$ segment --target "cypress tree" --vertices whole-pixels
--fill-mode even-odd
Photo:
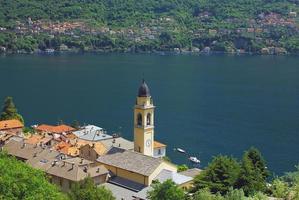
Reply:
[[[2,110],[1,117],[0,115],[0,120],[5,120],[16,119],[23,123],[24,125],[24,121],[23,118],[19,113],[18,115],[17,109],[13,101],[13,98],[11,97],[6,97]]]

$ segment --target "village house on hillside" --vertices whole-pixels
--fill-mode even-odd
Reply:
[[[22,132],[22,131],[24,127],[24,126],[19,120],[13,119],[12,120],[8,120],[0,121],[0,131],[6,131],[4,132],[9,133],[15,135],[16,135]]]
[[[162,159],[166,154],[166,145],[155,140],[154,123],[154,115],[155,107],[147,85],[144,80],[139,88],[134,109],[134,140],[130,141],[123,138],[116,134],[108,135],[104,129],[94,125],[83,126],[76,129],[64,124],[55,126],[43,124],[43,125],[34,126],[35,133],[25,137],[17,136],[10,134],[10,138],[5,135],[0,138],[4,138],[3,148],[9,155],[13,156],[37,169],[43,170],[50,177],[50,181],[58,186],[64,191],[68,191],[74,183],[82,180],[87,177],[91,177],[96,185],[102,184],[111,190],[117,199],[146,199],[146,191],[150,190],[153,181],[158,181],[163,182],[169,179],[173,181],[180,187],[188,189],[193,186],[193,180],[194,176],[200,173],[200,170],[186,171],[185,174],[177,172],[177,166]],[[0,130],[6,134],[20,132],[24,126],[17,121],[0,121]]]

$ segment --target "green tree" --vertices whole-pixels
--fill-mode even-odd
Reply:
[[[297,170],[293,172],[289,172],[285,173],[285,175],[281,177],[283,181],[287,183],[291,186],[296,185],[294,184],[299,183],[299,165],[295,166],[295,167]]]
[[[213,194],[219,192],[222,194],[226,194],[229,190],[229,189],[235,185],[240,173],[240,166],[238,162],[234,158],[226,156],[218,155],[220,156],[214,157],[212,161],[202,173],[196,177],[194,181],[195,187],[195,189],[198,189],[209,188]]]
[[[42,200],[40,199],[49,200],[53,200],[51,199],[60,200],[67,199],[66,196],[59,192],[56,186],[49,183],[45,176],[44,172],[32,168],[26,164],[15,159],[15,158],[7,156],[8,155],[0,151],[0,199],[11,200],[23,199],[24,200]]]
[[[187,170],[190,168],[185,164],[181,165],[180,164],[177,168],[178,173],[179,172],[182,172]]]
[[[253,194],[256,192],[261,191],[265,191],[266,187],[266,180],[269,175],[269,171],[267,169],[265,161],[262,156],[258,149],[252,147],[247,151],[244,153],[241,166],[241,171],[240,176],[236,185],[237,188],[242,188],[244,191],[246,195]]]
[[[111,191],[107,190],[106,188],[102,186],[98,187],[94,184],[93,180],[89,177],[73,185],[70,192],[69,191],[69,196],[71,200],[115,200],[115,199],[112,194]]]
[[[18,115],[17,109],[14,104],[13,99],[12,97],[6,97],[6,99],[5,99],[2,111],[0,118],[0,120],[5,120],[16,119],[20,121],[24,124],[24,122],[23,118],[19,113]]]
[[[213,194],[206,188],[204,189],[199,190],[194,194],[193,199],[194,200],[224,200],[224,196],[223,198],[220,194]]]
[[[267,196],[261,192],[259,192],[253,195],[253,196],[248,198],[248,200],[269,200],[268,196]]]
[[[166,181],[162,183],[158,182],[157,182],[152,185],[152,188],[154,188],[147,193],[147,197],[151,200],[181,200],[185,199],[185,195],[183,190],[178,187],[173,181],[169,180]]]
[[[270,189],[271,191],[273,196],[279,198],[286,198],[288,196],[289,192],[289,188],[287,184],[288,183],[286,183],[281,180],[277,178],[272,182],[272,184]]]
[[[225,199],[226,200],[244,200],[248,199],[246,198],[244,193],[242,189],[240,190],[235,189],[235,190],[231,188],[230,188],[229,192],[226,194]]]

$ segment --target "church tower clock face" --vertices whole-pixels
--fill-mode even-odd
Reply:
[[[151,146],[151,139],[147,139],[149,140],[146,140],[146,146],[149,147]]]

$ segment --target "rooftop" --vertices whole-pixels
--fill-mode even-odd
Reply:
[[[171,180],[178,185],[180,185],[182,184],[190,181],[194,179],[191,177],[180,174],[179,173],[164,169],[157,175],[157,177],[153,180],[158,180],[160,182],[165,182],[165,181],[170,179]]]
[[[62,134],[60,133],[75,131],[75,129],[69,126],[63,124],[61,125],[54,126],[50,125],[43,124],[38,126],[35,129],[38,131],[50,133],[57,133]]]
[[[113,195],[116,199],[117,200],[132,200],[134,195],[135,196],[136,196],[136,192],[133,191],[129,189],[122,187],[121,186],[110,183],[106,182],[108,183],[104,183],[103,186],[108,189],[113,193]]]
[[[163,161],[162,159],[152,157],[148,156],[135,152],[127,150],[122,153],[118,152],[113,154],[105,155],[101,157],[100,157],[96,160],[101,163],[113,166],[133,172],[143,175],[148,176],[152,174],[156,169]]]
[[[120,149],[130,150],[134,149],[134,143],[131,141],[125,139],[121,137],[117,137],[119,138],[111,138],[106,140],[102,140],[101,143],[103,143],[106,147],[107,149],[111,149],[113,147],[122,148]]]
[[[73,134],[74,134],[81,139],[91,141],[98,141],[106,139],[112,138],[112,136],[106,134],[102,128],[92,125],[88,125],[83,127],[81,127],[83,128],[77,131],[74,131]]]
[[[35,155],[43,151],[45,149],[38,145],[25,144],[24,142],[16,141],[12,139],[11,139],[3,146],[4,148],[8,153],[10,155],[26,160],[33,158]]]
[[[202,170],[201,170],[197,168],[192,168],[190,169],[189,169],[185,171],[178,173],[180,174],[194,178],[196,176],[200,174]]]
[[[6,120],[0,121],[0,130],[4,130],[18,128],[23,128],[24,126],[19,120],[13,119],[11,120]]]
[[[162,143],[155,141],[154,142],[154,149],[159,148],[166,147],[166,145]]]
[[[49,136],[48,137],[39,135],[30,135],[32,136],[25,140],[26,145],[27,144],[43,144],[47,143],[54,138]]]
[[[108,174],[108,170],[103,166],[90,167],[86,166],[79,166],[78,164],[72,163],[67,162],[67,160],[62,160],[55,162],[51,163],[51,167],[46,171],[48,174],[53,175],[58,177],[62,177],[69,180],[74,181],[79,181],[89,176],[91,177],[95,177],[101,175]]]
[[[139,88],[138,93],[138,97],[150,97],[150,92],[149,88],[144,80],[143,79],[141,86]]]

